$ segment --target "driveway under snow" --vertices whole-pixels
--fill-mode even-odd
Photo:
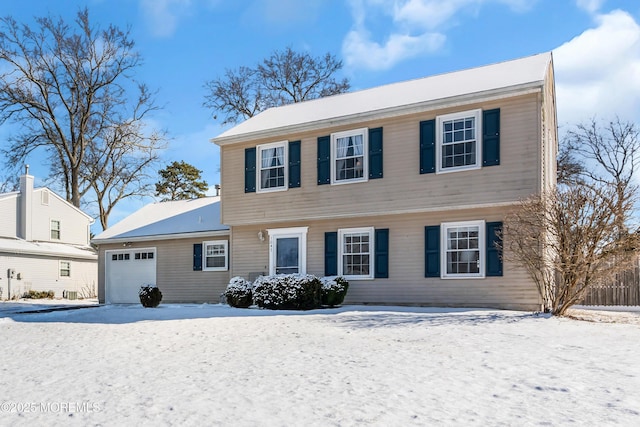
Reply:
[[[632,323],[591,322],[506,311],[353,306],[300,313],[234,309],[219,305],[163,306],[148,310],[137,306],[113,306],[34,314],[0,313],[0,425],[122,425],[303,426],[510,425],[640,425],[640,313],[606,315],[607,322],[622,320]]]

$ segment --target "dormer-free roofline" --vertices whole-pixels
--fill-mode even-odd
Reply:
[[[213,138],[211,141],[221,146],[261,138],[268,138],[286,134],[306,132],[328,127],[344,125],[370,120],[374,120],[415,113],[419,113],[441,108],[488,101],[542,91],[548,68],[552,62],[551,52],[515,60],[398,83],[268,109]]]

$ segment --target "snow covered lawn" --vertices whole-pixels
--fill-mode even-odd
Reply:
[[[608,323],[552,318],[522,312],[388,307],[349,307],[300,313],[234,309],[216,305],[162,305],[156,309],[144,309],[138,306],[113,306],[34,314],[0,313],[0,425],[120,425],[305,426],[510,425],[640,425],[640,313],[607,315]],[[579,316],[603,320],[581,309]]]

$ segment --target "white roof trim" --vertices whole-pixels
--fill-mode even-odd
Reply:
[[[182,233],[169,234],[155,235],[151,235],[135,237],[123,238],[91,239],[91,243],[99,245],[104,244],[115,244],[133,242],[140,242],[157,241],[194,238],[201,238],[223,236],[227,236],[230,234],[229,230],[220,230],[218,231],[208,231],[204,232]]]

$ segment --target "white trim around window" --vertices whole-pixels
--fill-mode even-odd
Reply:
[[[368,128],[362,128],[353,130],[339,132],[331,134],[331,185],[368,181],[369,176],[368,167]]]
[[[71,262],[69,261],[60,260],[59,263],[59,278],[61,278],[66,279],[71,277]]]
[[[363,227],[359,228],[338,229],[338,275],[352,280],[373,279],[375,270],[374,265],[375,254],[374,249],[374,227]]]
[[[278,142],[258,145],[256,147],[256,192],[264,192],[283,191],[288,189],[288,144],[286,140]]]
[[[61,238],[61,221],[52,219],[50,221],[50,240],[60,240]]]
[[[480,109],[461,112],[453,113],[436,117],[436,173],[446,173],[465,170],[481,169],[482,155],[482,113]]]
[[[486,243],[485,242],[485,220],[478,221],[450,222],[441,224],[441,277],[444,279],[485,278]]]
[[[306,274],[307,240],[308,227],[293,227],[291,228],[267,229],[269,237],[269,275],[286,274]],[[297,246],[297,251],[289,254],[278,253],[279,248],[283,250],[287,249],[291,250],[291,243]],[[278,241],[282,239],[282,243]]]
[[[228,240],[215,240],[213,241],[207,241],[203,242],[202,270],[205,271],[228,271]]]

